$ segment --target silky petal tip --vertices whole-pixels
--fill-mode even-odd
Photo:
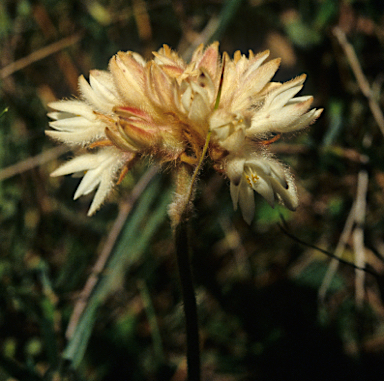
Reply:
[[[249,210],[242,211],[242,215],[245,222],[249,225],[251,225],[252,222],[254,217],[254,210],[248,209]]]
[[[324,109],[322,108],[318,109],[317,109],[314,116],[314,121],[319,118],[322,113],[323,113]]]

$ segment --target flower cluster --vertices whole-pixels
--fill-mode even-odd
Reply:
[[[47,131],[48,136],[74,147],[82,147],[84,152],[58,168],[52,175],[57,176],[80,172],[85,173],[75,194],[75,199],[97,189],[88,214],[93,214],[101,205],[115,184],[120,182],[126,173],[140,157],[150,156],[162,163],[174,163],[176,168],[182,163],[194,168],[201,157],[205,143],[209,138],[208,153],[216,169],[229,178],[231,194],[235,209],[239,205],[245,220],[250,224],[254,214],[254,190],[262,195],[272,207],[277,201],[294,211],[298,203],[296,191],[290,171],[268,153],[268,145],[284,134],[304,128],[314,122],[323,110],[310,109],[313,98],[309,96],[295,97],[302,87],[305,80],[305,74],[283,84],[270,81],[279,67],[280,59],[275,59],[265,63],[268,56],[268,51],[255,55],[250,51],[248,57],[237,51],[232,59],[225,53],[220,57],[217,42],[204,49],[202,45],[196,51],[188,64],[166,45],[154,54],[154,60],[146,61],[138,54],[131,52],[120,52],[111,59],[108,71],[91,70],[88,83],[82,75],[79,79],[80,99],[65,100],[51,103],[50,124],[53,130]]]

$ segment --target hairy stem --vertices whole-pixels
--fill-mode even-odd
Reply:
[[[190,262],[189,247],[189,235],[188,220],[182,218],[180,222],[175,229],[175,239],[177,260],[182,292],[183,302],[186,324],[187,348],[187,359],[188,381],[200,381],[200,354],[199,341],[198,324],[196,298],[194,291]]]
[[[177,188],[175,200],[169,211],[175,236],[176,251],[182,294],[186,325],[187,345],[187,359],[188,381],[200,381],[200,356],[197,309],[196,300],[194,289],[190,261],[189,226],[189,219],[192,212],[192,204],[195,193],[195,189],[197,178],[209,145],[211,133],[209,132],[198,164],[192,174],[188,165],[184,164],[180,165],[177,175]]]

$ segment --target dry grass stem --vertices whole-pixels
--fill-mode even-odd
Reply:
[[[135,203],[158,171],[158,166],[152,166],[141,178],[132,191],[129,196],[129,199],[121,205],[118,215],[110,231],[106,241],[87,281],[83,289],[80,293],[79,297],[74,307],[66,332],[66,337],[69,341],[75,331],[76,327],[83,312],[85,310],[90,296],[99,279],[100,275],[104,269],[109,257],[130,212]]]
[[[65,38],[49,45],[34,52],[29,55],[18,60],[6,66],[0,70],[0,78],[4,79],[18,71],[23,69],[30,65],[47,57],[64,49],[65,48],[75,44],[82,38],[82,34],[75,34]]]
[[[353,235],[353,241],[356,266],[364,267],[366,261],[365,257],[364,234],[364,226],[367,202],[366,201],[367,196],[369,179],[368,172],[365,170],[361,170],[358,175],[357,191],[355,207],[355,220],[356,226]],[[365,273],[364,271],[356,269],[355,284],[355,293],[356,305],[361,308],[364,300],[365,290],[364,292]]]
[[[364,74],[357,56],[353,47],[348,41],[344,32],[338,27],[333,28],[333,34],[337,39],[343,50],[348,60],[350,66],[354,74],[360,89],[363,94],[368,100],[369,106],[374,118],[378,125],[383,135],[384,135],[384,117],[379,105],[375,98],[373,96],[373,92],[365,75]]]
[[[47,150],[42,153],[35,156],[19,162],[15,164],[0,170],[0,181],[7,179],[44,164],[58,157],[69,150],[69,147],[59,146],[54,148]]]

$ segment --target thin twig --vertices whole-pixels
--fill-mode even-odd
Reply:
[[[384,117],[379,105],[375,98],[373,97],[373,93],[370,86],[368,81],[363,72],[357,56],[355,51],[353,47],[348,41],[344,32],[338,27],[333,28],[333,33],[337,39],[343,50],[348,60],[350,66],[354,74],[361,91],[366,98],[368,99],[368,103],[372,113],[383,135],[384,135]]]
[[[353,205],[348,216],[342,232],[340,236],[339,241],[334,252],[335,258],[332,258],[328,268],[318,292],[319,301],[324,302],[326,295],[327,291],[340,263],[340,259],[344,251],[347,244],[348,240],[351,235],[353,228],[355,220],[355,205]]]
[[[355,264],[359,267],[364,267],[366,261],[365,257],[364,236],[364,232],[363,225],[365,221],[366,209],[366,199],[367,195],[369,178],[367,170],[360,170],[358,177],[355,210],[355,216],[356,226],[353,235],[353,241],[355,257]],[[364,271],[359,270],[355,270],[356,274],[355,279],[355,298],[357,307],[361,307],[363,303],[365,293],[364,289],[365,277]]]
[[[332,279],[337,269],[341,256],[345,249],[348,240],[352,234],[355,257],[355,273],[356,271],[355,284],[356,292],[355,296],[357,306],[361,306],[364,298],[364,290],[365,272],[360,269],[365,268],[365,262],[364,235],[363,224],[365,219],[366,203],[366,199],[368,187],[368,175],[367,170],[360,170],[358,175],[356,197],[353,205],[349,214],[337,246],[334,253],[335,258],[332,259],[319,291],[319,300],[323,302]]]
[[[90,275],[87,280],[85,285],[76,303],[67,328],[66,337],[68,340],[72,337],[81,316],[87,305],[90,296],[99,279],[99,275],[102,273],[111,254],[114,246],[129,214],[132,208],[139,197],[158,171],[158,166],[152,166],[141,178],[130,194],[129,200],[121,205],[118,215],[104,245],[97,261],[94,266]]]
[[[62,154],[69,151],[69,148],[65,146],[60,146],[47,150],[35,156],[19,162],[6,168],[0,169],[0,181],[7,179],[46,163],[56,158]]]
[[[372,275],[377,279],[383,277],[377,272],[369,267],[360,267],[351,262],[350,262],[339,257],[336,257],[335,254],[321,248],[313,244],[304,241],[288,231],[283,225],[279,224],[278,225],[281,231],[296,242],[300,244],[318,251],[332,258],[336,258],[339,262],[348,266],[355,269],[364,271],[365,272]]]
[[[16,72],[36,62],[53,54],[58,52],[67,47],[75,44],[82,38],[82,34],[77,34],[70,36],[51,44],[36,51],[27,56],[20,59],[6,66],[0,70],[0,78],[4,79]]]

